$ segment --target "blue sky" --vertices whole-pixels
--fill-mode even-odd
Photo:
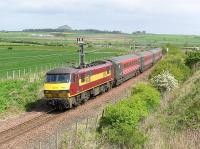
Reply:
[[[200,34],[200,0],[165,0],[167,1],[159,0],[0,0],[0,30],[20,30],[28,28],[55,28],[61,25],[65,25],[66,24],[70,26],[74,29],[87,29],[89,28],[105,30],[118,30],[131,33],[131,32],[139,30],[145,30],[151,33],[182,34]]]

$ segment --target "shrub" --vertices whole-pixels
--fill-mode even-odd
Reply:
[[[190,52],[187,54],[186,61],[186,65],[190,67],[191,68],[196,64],[200,63],[200,51],[196,51],[194,52]]]
[[[147,139],[147,137],[140,131],[136,128],[135,128],[130,125],[125,124],[121,123],[120,125],[116,125],[115,127],[109,128],[105,128],[102,133],[103,134],[105,135],[105,139],[109,140],[109,142],[114,143],[112,144],[116,143],[122,147],[120,148],[141,148],[143,144],[144,144]]]
[[[138,125],[141,121],[143,119],[149,114],[149,112],[156,108],[160,101],[160,93],[154,88],[150,85],[145,83],[138,83],[132,90],[132,96],[117,103],[117,104],[106,107],[104,116],[100,119],[100,125],[99,129],[103,136],[105,136],[110,143],[124,144],[128,147],[137,147],[142,145],[146,139],[145,140],[145,135],[141,134],[143,133],[138,130]]]
[[[181,82],[185,80],[189,75],[190,73],[190,68],[185,65],[184,58],[181,58],[183,57],[179,55],[173,56],[175,55],[168,55],[165,59],[161,60],[155,67],[151,75],[150,74],[150,78],[154,78],[152,77],[157,76],[162,73],[166,71],[170,71],[168,72],[173,75],[175,78],[176,79]]]
[[[151,83],[159,90],[162,92],[171,91],[178,87],[178,81],[174,78],[175,77],[168,72],[170,71],[166,71],[161,74],[156,76],[155,76],[151,79]]]
[[[12,47],[8,47],[9,50],[12,50],[14,48]]]
[[[138,122],[140,119],[148,114],[147,109],[144,102],[140,101],[140,99],[133,100],[129,99],[125,99],[125,100],[118,102],[117,104],[108,106],[105,110],[105,114],[102,118],[100,123],[101,127],[110,127],[121,124],[122,123],[134,126],[136,126]]]
[[[141,101],[145,101],[146,105],[146,106],[148,109],[148,111],[154,110],[159,104],[160,102],[160,94],[154,87],[149,84],[145,83],[138,83],[132,90],[132,94],[133,96],[132,97],[134,101],[137,96]]]

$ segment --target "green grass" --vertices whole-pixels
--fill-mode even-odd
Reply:
[[[79,59],[79,56],[77,51],[78,47],[76,46],[56,47],[58,46],[39,46],[33,45],[35,46],[12,46],[11,45],[12,49],[8,49],[8,47],[4,46],[0,46],[0,76],[5,76],[7,72],[12,73],[9,71],[21,69],[22,72],[24,68],[26,69],[33,68],[31,69],[36,69],[36,67],[40,68],[42,66],[58,64],[62,64],[62,63],[66,64],[71,63],[78,63]],[[114,48],[115,49],[109,48],[104,47],[102,48],[86,48],[86,61],[92,61],[96,59],[100,59],[108,57],[115,56],[124,52],[123,50]]]
[[[18,111],[26,111],[30,109],[39,99],[39,93],[42,83],[42,81],[39,81],[31,82],[28,80],[6,80],[4,81],[0,81],[0,91],[1,89],[0,96],[0,113],[7,111],[11,109],[15,109]]]
[[[99,130],[100,130],[102,136],[104,136],[109,143],[114,144],[119,144],[126,148],[142,148],[143,145],[146,140],[145,134],[138,129],[138,127],[141,121],[157,108],[160,102],[160,93],[153,87],[150,84],[146,83],[139,83],[134,87],[133,87],[131,96],[127,99],[125,99],[113,105],[106,107],[104,116],[101,117],[100,122],[100,126]]]
[[[200,82],[200,71],[197,71],[182,87],[182,89],[185,89],[185,92],[183,93],[180,92],[178,96],[176,96],[173,102],[171,102],[169,106],[166,110],[167,115],[165,121],[166,122],[169,129],[172,130],[176,131],[180,131],[188,129],[195,129],[200,128]]]
[[[161,102],[160,108],[157,112],[150,115],[145,119],[140,128],[145,131],[149,138],[149,141],[145,145],[144,149],[154,149],[155,147],[160,148],[181,148],[185,149],[192,148],[197,148],[200,144],[199,139],[200,133],[199,135],[200,125],[200,72],[199,70],[195,72],[183,83],[173,92],[163,95]]]
[[[61,64],[72,65],[79,62],[79,58],[77,50],[79,49],[76,43],[76,37],[83,37],[86,43],[90,43],[90,47],[86,46],[86,61],[93,61],[97,59],[107,58],[130,52],[134,44],[137,46],[145,46],[137,49],[148,49],[165,45],[167,43],[171,43],[178,44],[181,46],[188,46],[198,44],[200,43],[200,37],[198,36],[167,35],[155,35],[151,34],[143,35],[117,34],[105,34],[83,33],[74,33],[76,32],[63,33],[27,32],[0,32],[0,77],[5,77],[8,73],[9,77],[13,72],[13,70],[28,71],[32,68],[31,72],[36,72],[40,69],[46,67],[50,68],[50,66],[55,67]],[[39,37],[32,34],[44,35],[49,34],[54,36],[52,37]]]

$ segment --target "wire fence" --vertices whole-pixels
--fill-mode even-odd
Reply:
[[[79,116],[75,120],[69,121],[65,120],[61,121],[54,132],[49,132],[49,134],[40,136],[37,137],[26,144],[24,149],[88,149],[101,148],[103,144],[103,148],[110,148],[117,149],[122,148],[117,144],[111,146],[110,144],[105,144],[105,141],[98,138],[97,137],[97,128],[98,130],[100,120],[103,115],[105,115],[105,112],[97,109],[98,110],[94,113],[93,113],[88,117],[87,118]],[[120,100],[122,100],[128,98],[131,94],[131,89],[127,89],[113,96],[113,100],[114,99],[110,104],[114,104]]]
[[[11,69],[7,70],[0,70],[0,80],[12,80],[24,78],[28,77],[29,78],[37,79],[39,75],[40,76],[43,75],[49,70],[59,67],[73,67],[71,66],[75,67],[79,65],[79,60],[77,59],[72,59],[68,58],[70,59],[66,62],[51,63],[43,65],[42,64],[40,65],[32,66],[24,68]],[[91,63],[92,61],[103,60],[113,57],[111,56],[100,57],[96,56],[97,57],[88,58],[86,61],[86,63]]]
[[[94,132],[95,132],[99,125],[99,121],[102,115],[102,113],[100,113],[95,116],[82,120],[75,122],[70,128],[68,124],[64,125],[65,127],[60,130],[59,129],[55,132],[44,138],[37,138],[36,140],[30,141],[33,142],[29,144],[24,148],[31,149],[67,149],[82,148],[88,144],[84,143],[86,142],[86,136]],[[98,145],[98,142],[95,142],[95,136],[91,136],[89,139],[93,139],[89,141],[94,141],[93,146],[93,148],[95,144]]]

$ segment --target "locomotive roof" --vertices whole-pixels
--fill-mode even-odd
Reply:
[[[124,61],[130,59],[140,57],[138,55],[132,54],[128,54],[130,55],[125,55],[112,58],[110,59],[113,61],[118,61],[119,62]]]
[[[73,73],[78,71],[78,69],[66,67],[67,68],[58,68],[51,70],[47,72],[48,75],[53,74],[62,74]]]
[[[105,66],[112,64],[108,61],[95,61],[97,62],[93,62],[87,65],[87,67],[83,68],[77,68],[79,67],[75,68],[68,67],[64,68],[56,68],[51,70],[46,73],[47,75],[60,74],[76,73],[78,72],[81,73],[89,70],[96,69],[103,67],[107,67]]]

